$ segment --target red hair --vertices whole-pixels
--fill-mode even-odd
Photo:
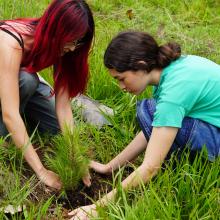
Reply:
[[[81,0],[53,0],[44,13],[42,17],[35,19],[16,19],[15,21],[26,24],[33,32],[34,40],[33,46],[31,50],[23,61],[21,66],[25,66],[29,72],[36,72],[52,65],[54,65],[54,83],[55,93],[60,89],[68,89],[70,97],[74,97],[79,93],[83,93],[85,89],[88,77],[88,56],[94,33],[94,22],[91,10],[85,1]],[[65,44],[79,39],[83,43],[80,47],[75,49],[73,52],[69,52],[62,56],[61,55],[63,48]]]

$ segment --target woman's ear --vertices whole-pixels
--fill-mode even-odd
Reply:
[[[139,64],[143,64],[146,65],[148,64],[144,61],[138,61]]]
[[[138,61],[137,63],[138,69],[145,70],[147,71],[148,70],[148,66],[146,62],[144,61]]]

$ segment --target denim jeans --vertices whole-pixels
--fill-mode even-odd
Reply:
[[[38,76],[36,73],[32,74],[28,73],[24,71],[20,71],[19,76],[19,84],[20,106],[20,113],[24,119],[27,125],[32,131],[37,127],[38,131],[44,133],[48,133],[53,135],[58,133],[60,130],[55,110],[55,97],[51,95],[51,87],[45,83],[40,81]],[[4,123],[3,124],[1,109],[0,111],[0,136],[6,136],[8,133],[7,129]]]
[[[218,156],[220,155],[220,128],[217,127],[201,120],[188,117],[185,117],[182,122],[182,126],[179,130],[168,155],[169,155],[174,151],[178,149],[183,150],[186,146],[190,148],[191,151],[201,151],[204,146],[207,148],[208,155],[208,159],[212,161]],[[153,115],[155,111],[156,107],[156,101],[153,99],[146,99],[137,103],[137,118],[141,128],[147,140],[150,138],[152,130]]]

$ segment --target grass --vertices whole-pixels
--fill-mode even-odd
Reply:
[[[128,220],[130,219],[134,220],[145,219],[217,219],[219,211],[219,188],[220,184],[218,179],[220,174],[219,169],[215,164],[203,159],[201,155],[196,158],[193,163],[189,163],[189,155],[186,153],[180,161],[176,162],[174,156],[171,160],[166,170],[162,170],[161,173],[146,186],[142,185],[139,190],[136,190],[128,192],[120,191],[119,195],[116,201],[107,207],[104,214],[108,213],[109,217],[108,219],[124,219]],[[170,168],[175,165],[175,170]]]
[[[52,145],[50,149],[47,149],[48,154],[46,154],[45,160],[48,167],[60,176],[64,189],[69,190],[75,190],[77,187],[80,181],[88,172],[88,166],[89,160],[87,154],[88,150],[88,146],[85,145],[85,142],[80,141],[79,128],[75,128],[74,133],[67,130],[64,134],[55,136],[52,141]]]
[[[160,44],[170,41],[175,41],[181,44],[183,54],[194,54],[206,57],[218,63],[220,59],[219,25],[220,19],[220,2],[213,0],[178,0],[174,1],[162,0],[107,0],[103,1],[97,0],[87,0],[94,13],[96,28],[96,35],[93,49],[90,56],[90,78],[87,91],[87,95],[113,108],[116,114],[111,120],[113,126],[99,130],[91,126],[86,125],[79,121],[78,125],[77,138],[72,140],[77,144],[82,143],[83,149],[89,151],[91,157],[104,163],[108,161],[124,148],[132,139],[140,129],[135,119],[135,106],[137,100],[150,97],[152,88],[147,89],[144,93],[138,97],[123,93],[118,87],[116,82],[110,77],[103,64],[103,55],[109,41],[120,31],[130,29],[146,31],[154,35]],[[188,155],[185,155],[173,171],[174,158],[161,173],[147,185],[128,192],[120,191],[118,198],[100,211],[102,219],[187,219],[217,219],[220,212],[220,185],[219,174],[220,160],[210,163],[198,157],[193,163],[189,162]],[[40,219],[49,218],[48,213],[51,206],[56,201],[54,197],[35,203],[30,200],[31,192],[35,186],[35,178],[26,179],[21,177],[28,168],[24,165],[22,156],[16,150],[12,144],[6,148],[0,148],[0,164],[1,168],[0,179],[0,204],[27,204],[28,207],[23,216],[13,216],[12,219]],[[37,1],[29,0],[0,0],[0,19],[23,17],[39,17],[50,1],[46,0]],[[65,147],[65,141],[60,136],[57,140],[58,152],[56,162],[62,161],[62,166],[50,161],[60,174],[66,184],[68,184],[66,172],[62,172],[64,164],[68,164],[70,174],[73,166],[65,156],[68,152],[62,152],[59,146],[66,150],[72,150]],[[52,84],[51,69],[42,71],[42,75]],[[46,139],[42,139],[40,143],[43,151],[48,152]],[[56,204],[57,219],[61,219],[60,205]],[[1,213],[1,219],[9,219],[5,214]],[[121,170],[116,176],[120,179],[123,173]],[[116,187],[120,188],[116,180]],[[131,10],[129,18],[128,10]],[[135,165],[139,164],[138,160]],[[29,171],[32,176],[33,172]]]

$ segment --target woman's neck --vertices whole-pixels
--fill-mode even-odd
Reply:
[[[150,83],[149,84],[157,86],[159,84],[161,75],[162,73],[162,69],[154,69],[149,73],[151,77],[150,79]]]

